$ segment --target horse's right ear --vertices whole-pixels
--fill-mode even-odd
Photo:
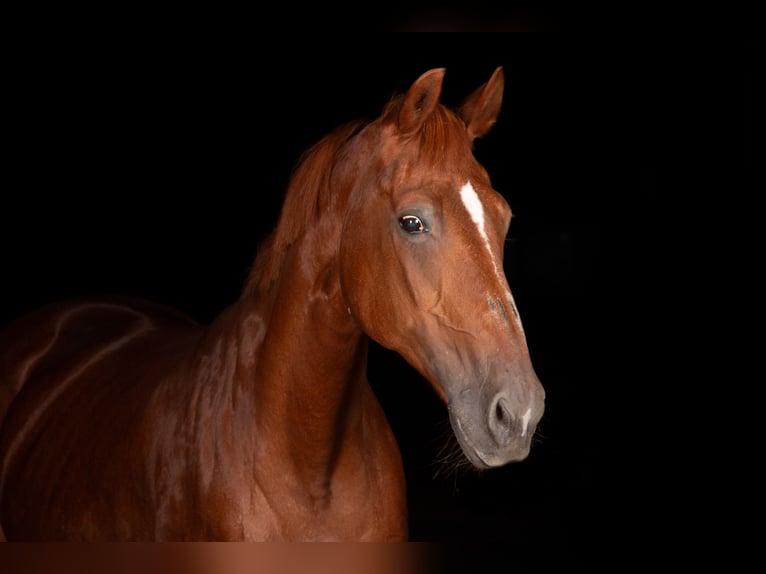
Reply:
[[[466,98],[459,109],[459,114],[465,121],[469,137],[472,141],[485,135],[495,123],[502,103],[504,80],[503,67],[497,67],[488,82],[477,89]]]
[[[426,72],[419,77],[406,92],[398,116],[398,127],[401,134],[405,136],[410,136],[418,131],[436,107],[440,98],[445,68],[437,68]]]

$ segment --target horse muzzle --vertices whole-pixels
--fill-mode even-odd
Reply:
[[[507,389],[503,389],[485,398],[469,390],[459,393],[455,400],[449,401],[448,408],[451,425],[462,450],[471,463],[478,468],[484,469],[502,466],[510,462],[521,461],[529,455],[532,438],[544,411],[544,395],[542,387],[536,377],[530,382],[533,392],[523,393],[513,393]],[[519,399],[518,395],[529,396],[523,400]]]

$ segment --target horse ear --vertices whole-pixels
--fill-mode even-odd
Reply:
[[[438,104],[441,92],[445,68],[436,68],[422,74],[412,85],[405,94],[398,116],[398,127],[403,136],[409,136],[417,132]]]
[[[495,123],[501,107],[504,85],[504,75],[502,67],[497,67],[487,82],[466,97],[458,111],[461,118],[465,121],[470,139],[480,138],[484,136]]]

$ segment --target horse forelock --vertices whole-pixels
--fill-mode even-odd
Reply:
[[[440,166],[451,165],[472,150],[472,142],[468,135],[465,123],[454,110],[442,104],[438,104],[418,131],[412,135],[404,138],[416,153],[411,159],[425,165],[436,165]],[[395,123],[402,105],[404,96],[400,95],[391,99],[384,110],[383,116],[384,122]]]
[[[461,159],[471,155],[471,141],[468,136],[465,124],[453,111],[439,104],[419,132],[420,142],[417,147],[420,151],[420,160],[430,165],[447,166],[462,163]]]

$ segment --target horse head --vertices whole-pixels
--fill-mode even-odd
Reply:
[[[392,99],[379,118],[359,132],[344,152],[347,161],[333,173],[333,184],[349,190],[339,250],[340,285],[350,314],[370,338],[400,354],[429,381],[447,406],[452,427],[465,456],[478,468],[489,468],[524,459],[529,453],[531,440],[544,409],[544,391],[531,364],[523,328],[503,267],[504,244],[512,213],[505,199],[493,188],[487,172],[474,156],[473,144],[493,127],[501,106],[505,76],[499,67],[487,82],[471,93],[454,111],[439,102],[445,69],[433,69],[421,75],[406,92]]]

